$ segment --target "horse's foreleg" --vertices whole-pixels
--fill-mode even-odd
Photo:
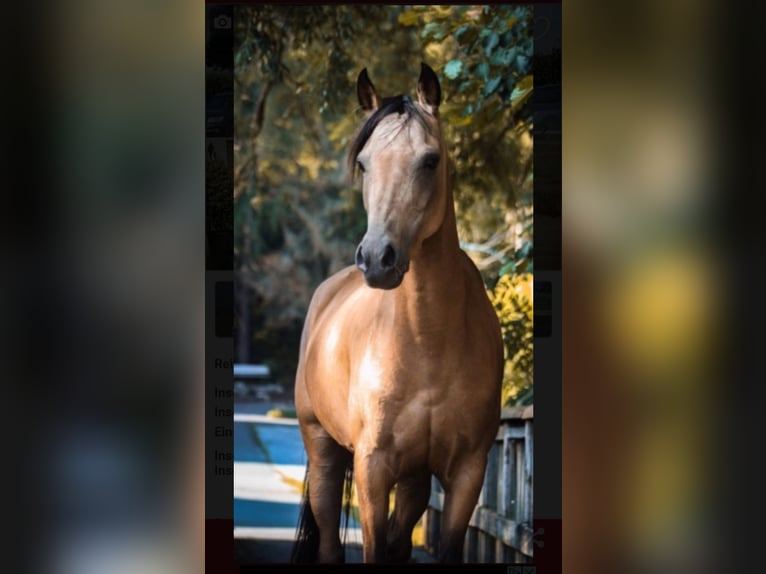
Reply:
[[[310,439],[306,443],[309,460],[309,500],[319,531],[319,562],[341,563],[345,561],[344,553],[339,534],[343,487],[345,471],[350,454],[330,437],[322,428],[317,425],[309,430]]]
[[[428,470],[411,478],[398,482],[395,491],[395,509],[389,521],[386,558],[388,562],[407,562],[411,556],[412,548],[412,532],[417,522],[422,516],[428,504],[430,495],[431,475]]]
[[[389,505],[389,495],[394,482],[394,478],[390,468],[385,461],[384,455],[377,452],[367,453],[363,450],[357,450],[354,460],[354,470],[363,539],[363,559],[365,563],[378,563],[385,562],[388,513]]]
[[[449,480],[442,480],[445,492],[444,510],[442,516],[439,555],[440,562],[447,563],[459,563],[463,561],[463,546],[467,527],[482,488],[486,464],[486,456],[467,459],[461,463]]]

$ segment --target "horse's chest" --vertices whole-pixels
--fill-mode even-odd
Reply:
[[[350,406],[367,417],[376,420],[382,420],[397,417],[397,407],[415,400],[422,400],[422,393],[416,384],[418,377],[412,366],[402,360],[398,353],[385,352],[371,344],[362,353],[352,370],[349,390]]]
[[[414,345],[407,347],[389,345],[384,348],[375,344],[370,344],[362,351],[351,376],[349,391],[349,406],[357,431],[379,446],[391,449],[411,450],[423,442],[423,438],[430,434],[434,406],[442,401],[442,382],[447,380],[450,367],[455,368],[448,360],[441,360]]]
[[[360,390],[370,396],[386,401],[400,401],[415,400],[418,396],[422,399],[437,387],[443,379],[460,367],[452,359],[433,349],[410,342],[388,341],[383,339],[376,341],[371,341],[358,349],[356,361],[351,361],[355,366],[352,370],[351,386]]]

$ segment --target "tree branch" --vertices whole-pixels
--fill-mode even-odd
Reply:
[[[263,128],[265,116],[265,107],[268,95],[273,85],[273,81],[269,80],[266,84],[260,95],[256,109],[256,113],[251,118],[247,135],[248,139],[252,141],[257,139]],[[236,183],[239,183],[248,168],[254,167],[257,162],[257,154],[255,150],[255,146],[253,146],[252,151],[244,162],[238,168],[234,176],[235,187],[234,194],[234,201],[238,200],[242,193],[242,187],[238,193]]]

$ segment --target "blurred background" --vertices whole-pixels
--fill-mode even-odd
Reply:
[[[174,0],[155,5],[68,0],[52,6],[14,7],[15,21],[38,24],[10,26],[7,52],[15,87],[5,91],[18,161],[5,164],[17,177],[5,211],[8,245],[3,357],[9,366],[6,435],[14,439],[8,455],[9,507],[20,539],[5,559],[12,564],[22,550],[24,563],[12,571],[75,572],[186,572],[202,569],[203,336],[204,108],[204,7]],[[758,114],[758,105],[737,107],[722,98],[756,89],[733,79],[743,61],[731,56],[729,42],[761,36],[731,33],[734,13],[705,2],[618,4],[596,0],[570,0],[563,7],[564,224],[563,487],[565,572],[715,572],[758,549],[759,528],[737,511],[761,502],[742,494],[746,481],[759,479],[757,417],[728,408],[746,402],[741,383],[753,374],[731,363],[733,348],[759,355],[760,297],[741,299],[739,290],[758,281],[756,274],[736,283],[730,267],[752,251],[723,225],[755,237],[760,227],[725,219],[728,194],[721,178],[738,148],[723,114]],[[418,62],[405,72],[366,65],[381,92],[410,90]],[[397,44],[386,39],[356,46],[353,52],[392,50]],[[731,464],[736,459],[754,461],[746,473]],[[323,74],[304,88],[314,90],[325,81]]]
[[[743,526],[721,512],[735,501],[725,493],[737,475],[726,461],[737,448],[728,411],[733,371],[727,364],[733,343],[733,264],[738,258],[733,235],[723,232],[726,208],[723,182],[725,135],[722,99],[730,60],[723,50],[727,18],[709,2],[617,4],[591,0],[564,2],[563,145],[563,331],[563,488],[564,562],[570,572],[729,572],[725,564],[734,559],[728,544]]]
[[[190,572],[202,570],[204,557],[204,180],[204,7],[174,0],[155,5],[67,0],[19,10],[5,49],[15,87],[6,91],[8,136],[4,165],[12,176],[3,213],[6,234],[3,312],[3,379],[11,393],[4,402],[4,434],[10,446],[3,485],[10,504],[4,561],[5,571],[80,574],[102,572]]]

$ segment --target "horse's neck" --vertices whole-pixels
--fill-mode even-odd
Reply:
[[[430,332],[436,329],[443,329],[444,321],[463,312],[465,304],[465,283],[463,273],[463,255],[459,246],[452,194],[448,193],[445,217],[438,231],[425,240],[416,256],[411,261],[410,268],[400,288],[394,291],[397,298],[397,307],[404,313],[406,328],[416,331]]]
[[[459,245],[452,192],[448,190],[447,195],[447,202],[445,208],[445,216],[438,231],[424,241],[417,261],[412,261],[416,266],[416,275],[420,272],[427,274],[422,278],[429,286],[437,280],[445,280],[446,283],[450,283],[449,278],[454,275],[459,266],[462,255]]]

